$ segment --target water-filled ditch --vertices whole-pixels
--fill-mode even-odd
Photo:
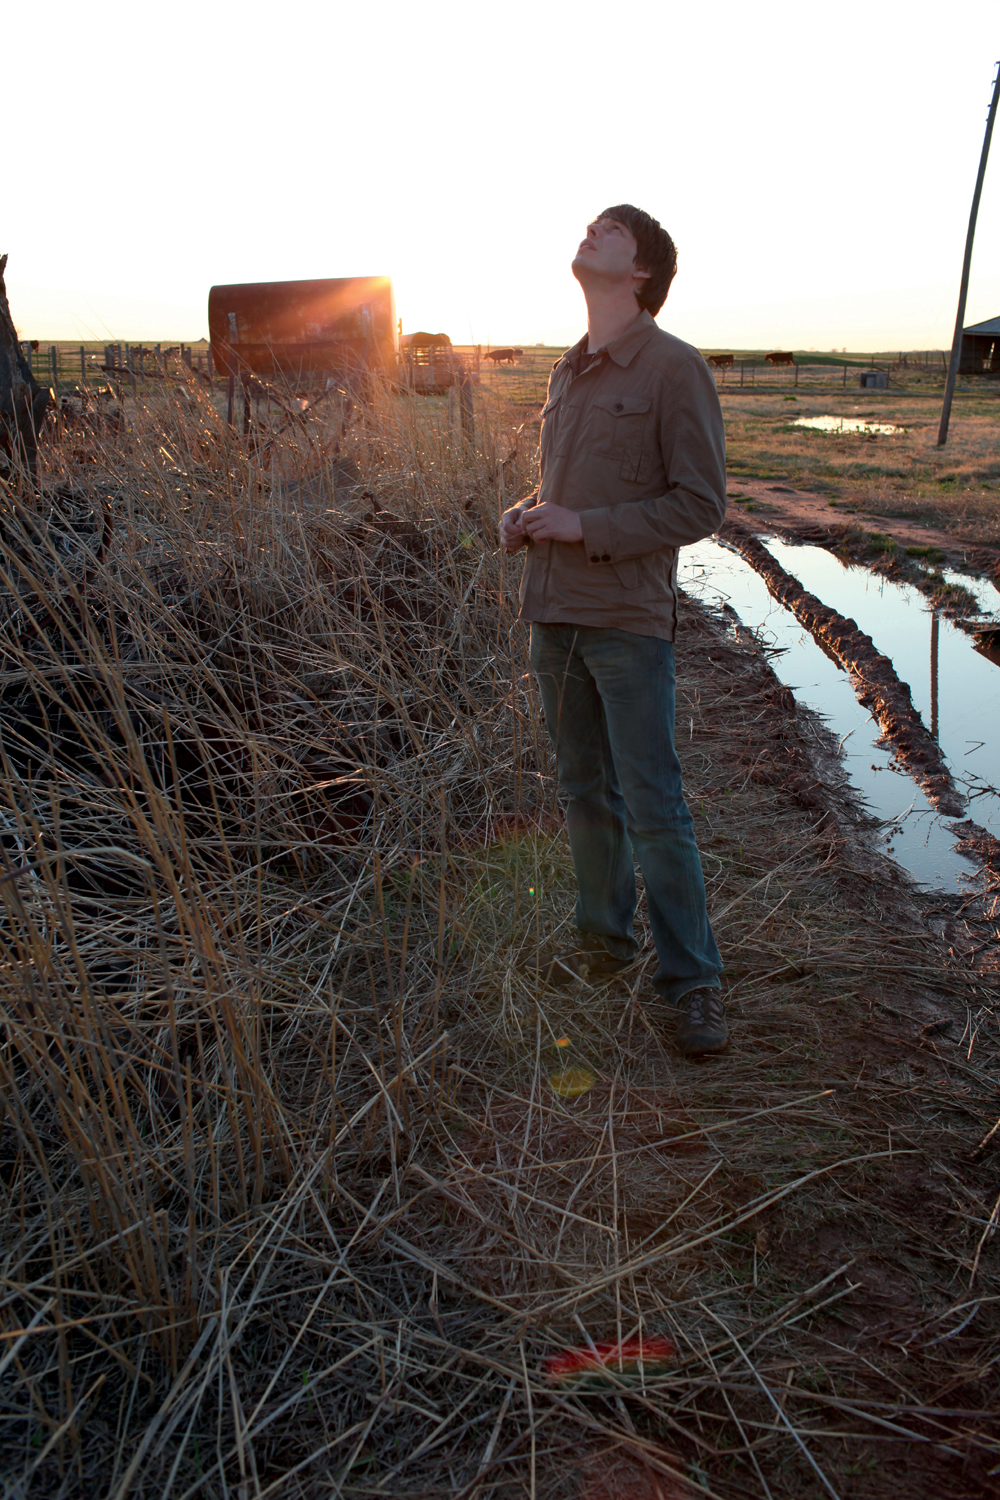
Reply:
[[[921,885],[949,891],[967,890],[975,866],[955,849],[955,835],[916,782],[894,761],[892,748],[878,744],[880,728],[856,697],[850,678],[788,610],[772,598],[763,580],[739,554],[708,538],[680,552],[680,581],[686,591],[707,603],[730,606],[740,620],[781,652],[771,658],[776,675],[805,705],[818,713],[841,744],[845,768],[873,815],[884,822],[884,847]],[[928,728],[934,727],[954,781],[971,796],[969,816],[1000,836],[1000,768],[1000,669],[976,652],[973,639],[930,611],[920,591],[889,582],[861,567],[845,566],[824,549],[760,538],[784,569],[831,608],[854,618],[880,651],[892,659],[898,676],[910,686],[914,703]]]

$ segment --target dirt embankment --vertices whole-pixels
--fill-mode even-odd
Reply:
[[[857,561],[878,574],[916,587],[930,600],[934,608],[961,623],[969,611],[970,599],[960,589],[945,584],[937,569],[943,567],[993,580],[1000,588],[1000,552],[988,546],[968,544],[942,529],[908,517],[888,517],[858,506],[832,508],[825,496],[765,481],[730,478],[734,487],[728,497],[735,502],[729,518],[759,515],[761,524],[795,540],[825,547],[842,559]]]

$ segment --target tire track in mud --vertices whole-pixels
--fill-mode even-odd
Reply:
[[[898,763],[920,787],[942,817],[960,818],[965,810],[965,797],[955,783],[938,746],[913,704],[910,687],[899,678],[890,659],[878,651],[871,637],[864,633],[853,619],[843,616],[810,593],[782,567],[750,530],[731,519],[717,533],[720,540],[733,547],[764,581],[773,598],[790,611],[808,629],[818,644],[848,672],[859,701],[870,710],[880,729],[882,741],[890,746]],[[961,833],[978,834],[992,846],[997,841],[973,824],[965,824]]]

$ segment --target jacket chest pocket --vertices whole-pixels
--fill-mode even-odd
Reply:
[[[579,412],[578,406],[567,402],[561,393],[549,400],[542,409],[541,418],[540,449],[544,457],[562,457],[571,446]]]
[[[650,437],[651,398],[602,395],[594,398],[592,423],[592,451],[595,456],[616,462],[619,477],[629,482],[640,483],[648,477],[651,468]]]

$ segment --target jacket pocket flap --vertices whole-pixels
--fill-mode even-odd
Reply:
[[[561,393],[547,401],[543,407],[540,416],[543,417],[554,409],[558,405],[562,398]]]
[[[595,397],[594,404],[616,417],[648,413],[651,406],[651,398],[626,397],[611,395],[602,395]]]

